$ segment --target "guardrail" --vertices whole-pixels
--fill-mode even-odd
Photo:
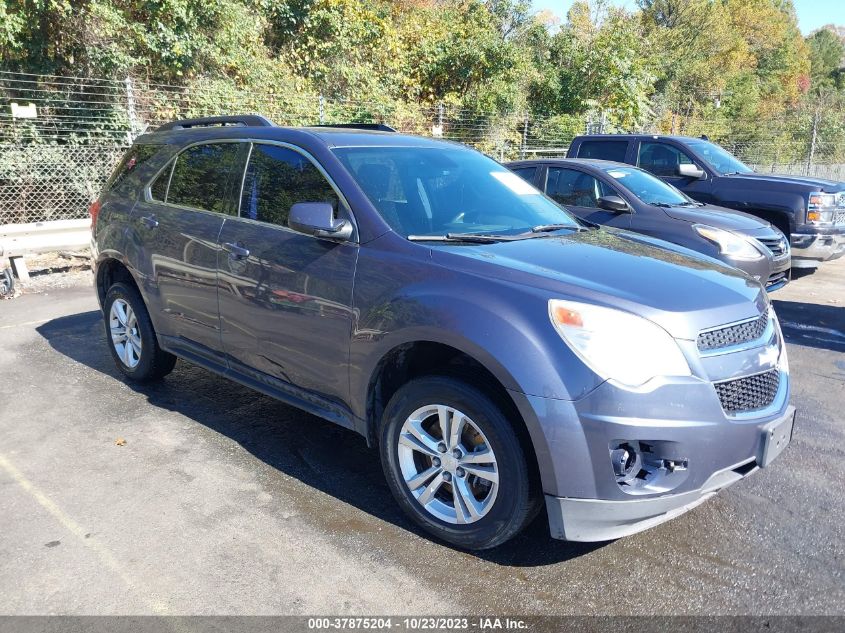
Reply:
[[[90,219],[80,220],[62,220],[21,224],[12,224],[0,225],[0,257],[7,257],[11,258],[34,254],[65,250],[76,250],[89,246],[91,238]]]

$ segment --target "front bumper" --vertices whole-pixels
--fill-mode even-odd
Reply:
[[[550,495],[545,496],[552,538],[591,542],[617,539],[655,526],[672,519],[694,508],[720,491],[765,466],[779,453],[792,437],[795,407],[789,406],[781,416],[763,425],[754,425],[758,438],[755,454],[740,462],[719,470],[710,475],[701,487],[681,493],[641,499],[613,500],[557,497]],[[777,440],[783,444],[771,446],[776,429],[780,432]]]
[[[791,237],[792,261],[792,266],[796,268],[815,268],[822,262],[837,259],[845,254],[845,233],[793,233]]]

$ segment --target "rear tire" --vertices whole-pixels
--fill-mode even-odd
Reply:
[[[162,378],[173,370],[177,357],[160,349],[147,309],[137,289],[125,283],[115,283],[109,289],[106,295],[103,307],[105,330],[108,346],[117,368],[126,376],[135,382],[148,382]]]
[[[383,469],[390,489],[400,506],[420,527],[437,537],[461,548],[478,550],[492,548],[510,539],[522,530],[536,514],[538,494],[531,484],[529,464],[515,429],[492,399],[476,387],[452,377],[428,376],[409,381],[396,392],[386,407],[380,432],[380,450]]]

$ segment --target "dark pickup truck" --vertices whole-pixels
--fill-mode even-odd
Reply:
[[[790,237],[792,248],[792,266],[798,268],[815,268],[823,261],[835,259],[845,254],[845,183],[810,177],[756,173],[720,146],[706,139],[680,136],[636,135],[589,135],[574,138],[566,155],[570,158],[590,158],[623,162],[646,169],[700,202],[728,207],[758,216],[770,222]]]

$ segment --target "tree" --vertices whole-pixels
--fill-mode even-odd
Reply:
[[[811,87],[815,90],[837,86],[841,81],[843,71],[842,66],[845,59],[845,43],[830,28],[822,28],[809,36],[806,41],[809,48]]]

